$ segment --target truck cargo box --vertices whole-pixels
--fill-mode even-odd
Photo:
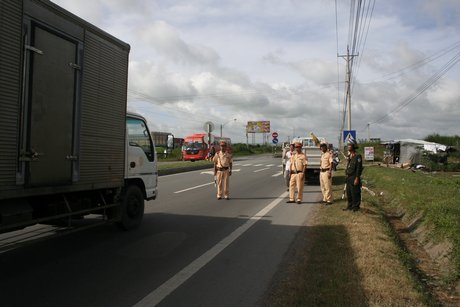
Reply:
[[[129,45],[117,39],[47,0],[1,0],[0,7],[0,201],[13,198],[123,186],[124,175],[127,85]]]

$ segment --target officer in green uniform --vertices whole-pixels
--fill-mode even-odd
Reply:
[[[346,170],[346,188],[348,204],[347,208],[343,210],[359,211],[360,207],[361,197],[361,176],[363,168],[362,163],[362,156],[356,153],[357,146],[355,141],[348,143],[349,158]]]

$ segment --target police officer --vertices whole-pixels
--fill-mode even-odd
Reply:
[[[286,152],[284,156],[285,162],[285,171],[284,176],[286,184],[287,189],[289,192],[290,180],[290,169],[291,163],[290,161],[291,157],[295,154],[295,150],[293,142],[291,145],[290,143],[290,150]]]
[[[308,161],[306,155],[302,151],[302,144],[298,142],[294,143],[296,154],[291,156],[290,163],[291,161],[290,172],[289,200],[287,203],[295,203],[295,191],[297,187],[297,204],[300,204],[302,202],[303,198],[304,178]]]
[[[223,195],[226,200],[229,200],[229,177],[232,173],[232,162],[233,164],[232,156],[225,141],[221,141],[220,144],[221,150],[217,153],[215,155],[213,159],[214,165],[214,176],[216,177],[217,193],[217,199],[221,200]]]
[[[322,152],[320,162],[320,184],[323,197],[323,203],[330,205],[333,201],[332,190],[332,178],[333,160],[332,153],[328,149],[327,143],[321,143],[320,148]]]
[[[362,156],[356,153],[357,144],[354,140],[348,144],[348,153],[349,151],[348,163],[346,169],[346,190],[348,203],[347,208],[343,209],[346,210],[359,211],[360,207],[361,197],[361,176],[363,168],[362,163]]]

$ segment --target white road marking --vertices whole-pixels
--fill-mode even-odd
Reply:
[[[183,269],[171,278],[149,294],[136,304],[133,307],[146,307],[155,306],[174,291],[218,255],[227,247],[248,230],[258,221],[264,217],[268,213],[284,199],[288,194],[287,192],[283,192],[278,198],[274,200],[264,208],[250,218],[241,226],[235,230],[229,235],[222,240]]]
[[[260,169],[253,171],[256,173],[262,171],[270,169],[268,168],[262,168],[264,169]]]
[[[257,166],[262,166],[264,164],[257,164],[253,166],[259,167]]]
[[[207,174],[214,175],[214,171],[204,171],[199,174]]]
[[[270,164],[265,166],[270,167],[274,166],[274,164]]]
[[[253,164],[243,164],[245,165],[240,165],[243,166],[251,166]]]
[[[242,164],[238,163],[236,163],[232,165],[236,166],[240,166]]]
[[[204,171],[199,174],[205,174],[214,175],[214,171]],[[241,169],[233,169],[232,172],[237,172],[241,171]]]
[[[283,165],[279,165],[276,167],[281,167],[279,168],[283,167]]]
[[[209,185],[214,184],[214,182],[209,182],[211,183],[208,183],[196,186],[182,190],[174,192],[176,194],[184,192],[195,189]]]
[[[283,174],[283,172],[281,171],[273,175],[271,176],[273,177],[277,177]]]

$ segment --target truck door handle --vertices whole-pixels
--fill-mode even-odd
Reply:
[[[30,45],[26,45],[25,48],[25,49],[36,53],[40,55],[43,55],[44,53],[43,51]]]
[[[135,168],[136,167],[136,163],[134,162],[130,162],[130,166],[131,168]]]
[[[67,155],[66,158],[67,160],[76,161],[78,160],[78,156],[71,155]]]
[[[19,161],[26,161],[30,162],[34,161],[38,161],[40,156],[42,156],[45,154],[37,152],[32,149],[30,152],[22,152],[19,157]]]

